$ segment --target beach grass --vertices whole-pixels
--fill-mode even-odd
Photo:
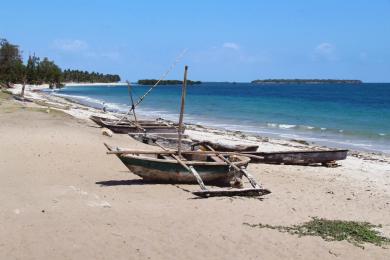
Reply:
[[[12,93],[6,90],[0,90],[0,105],[2,105],[2,108],[1,108],[4,113],[11,113],[23,110],[35,112],[48,113],[52,114],[54,116],[62,116],[66,115],[65,113],[59,110],[46,107],[39,107],[25,106],[15,102],[7,102],[7,101],[12,99]]]
[[[0,90],[0,100],[6,100],[11,98],[11,93],[9,91],[5,90]]]
[[[340,241],[344,240],[349,242],[356,246],[363,248],[363,243],[369,243],[378,246],[383,246],[390,243],[390,239],[381,235],[377,228],[381,228],[381,225],[376,225],[366,222],[347,221],[339,220],[330,220],[314,217],[312,220],[299,225],[287,226],[274,226],[266,224],[254,224],[244,223],[246,226],[264,228],[275,229],[281,232],[286,232],[290,234],[302,236],[319,236],[327,241]]]

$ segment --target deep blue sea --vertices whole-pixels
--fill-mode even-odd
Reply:
[[[355,85],[341,84],[326,84],[306,85],[284,84],[260,85],[245,83],[204,83],[196,86],[188,86],[185,113],[185,122],[245,132],[264,136],[294,139],[303,139],[310,142],[336,147],[370,151],[379,151],[390,153],[390,84],[378,84],[374,83]],[[127,111],[130,103],[127,86],[84,86],[80,87],[66,87],[53,93],[57,95],[61,95],[98,108],[102,106],[103,101],[109,109]],[[147,97],[136,110],[139,115],[159,117],[177,121],[180,104],[181,86],[158,86]],[[146,92],[150,86],[141,86],[133,85],[133,94],[136,99]]]

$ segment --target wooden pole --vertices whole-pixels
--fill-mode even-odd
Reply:
[[[24,98],[24,94],[25,90],[26,81],[24,78],[21,92],[21,97]]]
[[[186,90],[187,80],[187,76],[188,66],[186,65],[185,67],[184,78],[182,87],[181,104],[179,121],[178,134],[178,153],[179,159],[181,156],[181,149],[182,133],[184,129],[183,125],[183,121],[185,104]]]
[[[192,174],[193,174],[197,181],[201,189],[202,190],[206,191],[207,189],[203,181],[198,173],[193,167],[194,166],[189,166],[182,161],[179,157],[174,154],[170,154],[174,159],[188,171]],[[168,149],[161,145],[157,143],[156,144],[165,151],[168,151]]]
[[[239,168],[239,167],[235,165],[230,161],[220,154],[218,152],[216,155],[221,159],[227,164],[231,167],[235,169],[237,171],[243,173],[243,174],[249,181],[253,188],[259,189],[261,188],[257,183],[253,177],[253,176],[249,174],[250,173],[246,171],[244,167]],[[216,152],[211,146],[207,145],[205,146],[210,150],[214,152]]]
[[[137,123],[137,119],[136,116],[134,103],[133,98],[131,86],[129,81],[126,81],[126,82],[128,86],[128,90],[131,102],[131,107],[133,111],[133,115],[136,123]]]

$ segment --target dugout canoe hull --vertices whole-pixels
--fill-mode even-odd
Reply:
[[[263,159],[252,159],[251,162],[259,163],[282,164],[292,164],[301,165],[318,164],[316,163],[324,164],[332,162],[346,159],[349,150],[321,150],[319,151],[307,150],[305,151],[292,151],[270,152],[245,152],[242,154],[250,154],[258,156],[263,157]]]

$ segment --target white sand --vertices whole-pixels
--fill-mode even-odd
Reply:
[[[390,165],[386,156],[358,154],[361,158],[351,156],[335,168],[255,164],[250,164],[248,169],[263,186],[273,191],[262,200],[246,198],[222,198],[196,199],[185,190],[198,190],[197,185],[180,185],[146,184],[133,174],[114,156],[106,155],[103,142],[131,148],[156,149],[130,139],[127,135],[102,136],[99,128],[90,121],[80,120],[97,110],[73,107],[65,112],[77,116],[77,119],[51,108],[49,113],[33,104],[13,101],[1,101],[0,110],[0,191],[0,229],[0,259],[200,259],[390,259],[390,250],[367,244],[364,250],[345,241],[329,242],[317,237],[298,237],[273,230],[248,227],[242,223],[256,224],[289,225],[302,223],[314,216],[332,219],[367,221],[384,226],[380,231],[390,237]],[[250,143],[259,141],[262,149],[279,150],[304,148],[302,144],[281,140],[270,140],[261,142],[253,137],[244,137]],[[236,142],[238,137],[230,133],[225,135],[210,129],[202,130],[189,130],[191,135]]]

